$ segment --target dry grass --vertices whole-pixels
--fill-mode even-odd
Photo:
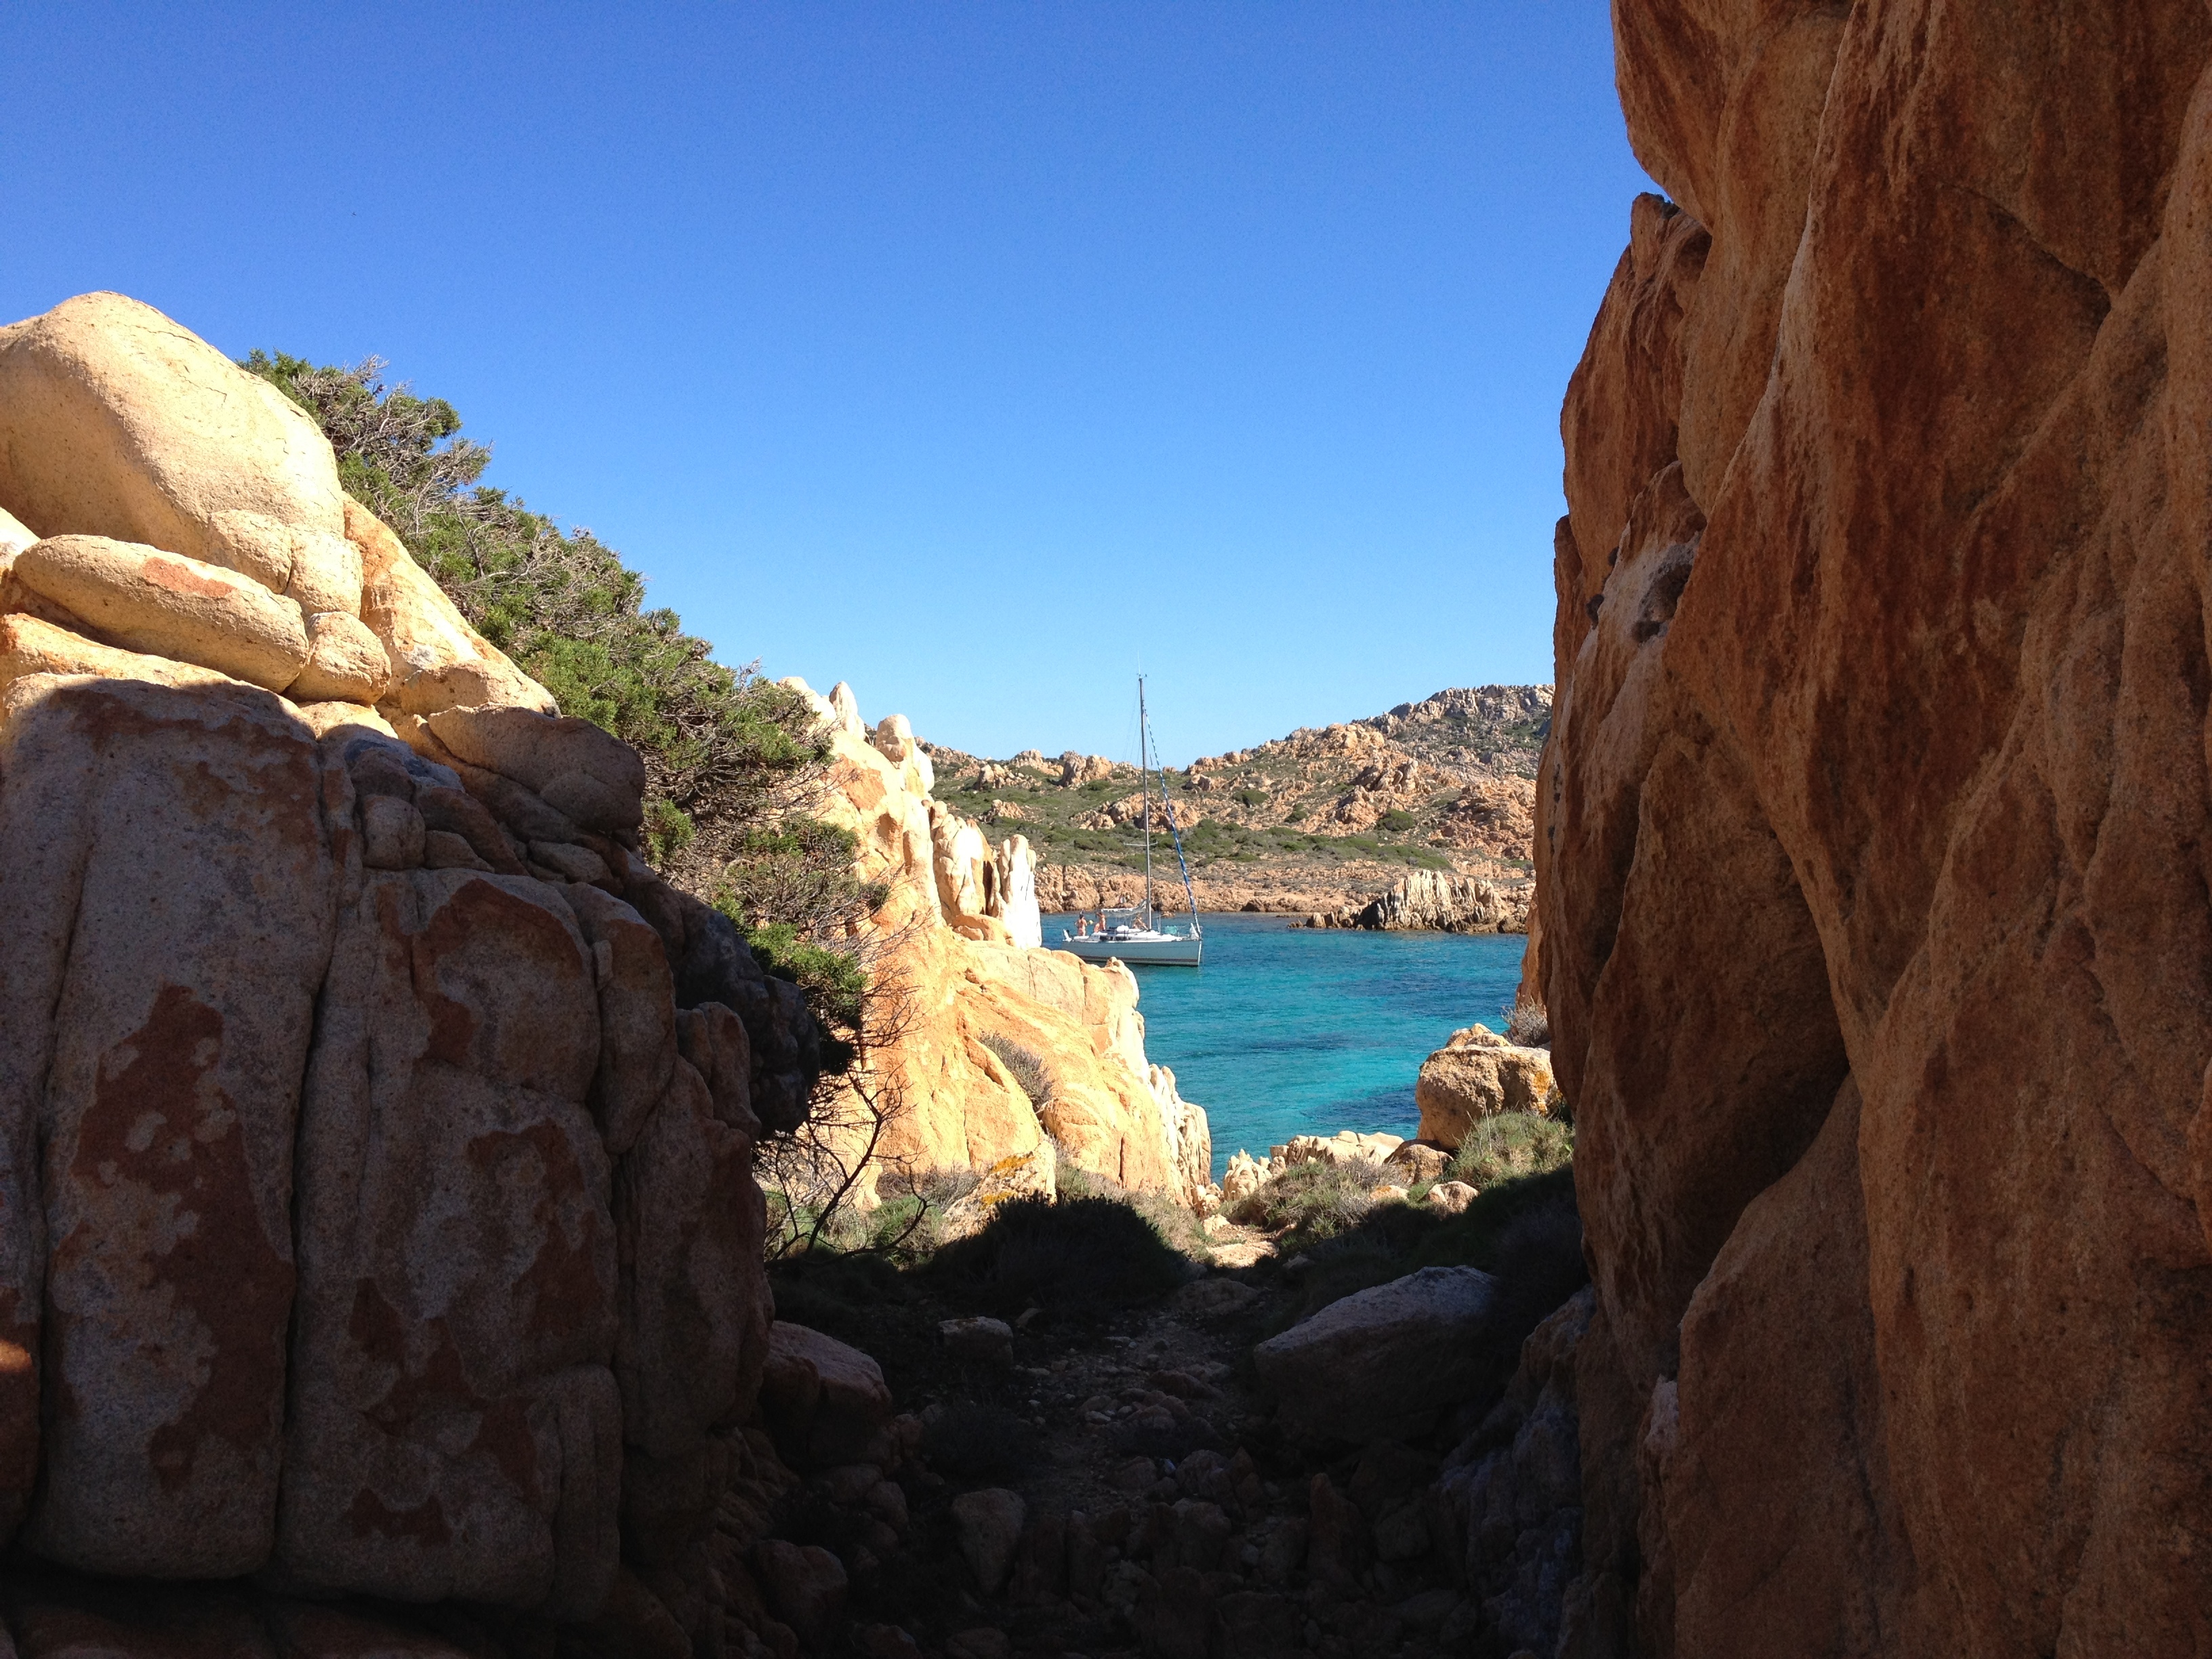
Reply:
[[[1040,1055],[1029,1048],[1001,1035],[986,1034],[980,1038],[981,1043],[999,1059],[1029,1099],[1033,1108],[1042,1108],[1052,1097],[1053,1087],[1050,1076]]]
[[[1509,1042],[1522,1047],[1547,1047],[1551,1040],[1547,1011],[1541,1003],[1518,1001],[1510,1011],[1503,1035]]]
[[[1565,1121],[1526,1112],[1506,1112],[1478,1120],[1456,1152],[1443,1178],[1463,1182],[1483,1191],[1503,1182],[1540,1175],[1571,1165],[1573,1155],[1573,1128]]]

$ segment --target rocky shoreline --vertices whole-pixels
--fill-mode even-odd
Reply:
[[[1525,915],[1530,893],[1535,761],[1551,720],[1548,686],[1452,688],[1369,719],[1299,731],[1255,747],[1200,759],[1169,776],[1200,910],[1354,916],[1390,895],[1410,874],[1486,882],[1508,896],[1506,908]],[[1039,897],[1048,909],[1072,912],[1141,902],[1144,884],[1133,837],[1143,802],[1136,769],[1099,757],[1030,751],[994,761],[941,745],[924,744],[943,780],[939,795],[998,834],[1023,833],[1037,850]],[[1163,836],[1155,844],[1155,872],[1166,904],[1183,903],[1171,852]]]

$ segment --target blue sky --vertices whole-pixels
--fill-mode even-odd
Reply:
[[[10,107],[0,136],[7,231],[0,315],[28,316],[77,291],[117,288],[159,307],[235,356],[258,345],[330,362],[376,354],[496,445],[491,481],[611,542],[724,659],[854,686],[867,717],[905,711],[923,737],[977,751],[1129,749],[1132,677],[1149,672],[1161,745],[1177,762],[1467,684],[1549,680],[1550,536],[1560,502],[1557,405],[1645,183],[1621,131],[1603,3],[746,5],[125,8],[14,3],[0,14]]]

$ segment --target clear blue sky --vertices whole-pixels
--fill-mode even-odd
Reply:
[[[924,737],[977,751],[1127,748],[1133,675],[1152,675],[1158,736],[1177,762],[1467,684],[1549,680],[1550,527],[1560,510],[1557,405],[1644,183],[1621,131],[1605,3],[1052,3],[124,7],[12,3],[0,15],[9,104],[0,130],[0,314],[13,319],[92,288],[119,289],[161,307],[235,356],[258,345],[329,361],[378,354],[497,447],[491,480],[617,545],[724,659],[854,686],[868,719],[902,710]]]

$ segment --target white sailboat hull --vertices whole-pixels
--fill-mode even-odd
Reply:
[[[1201,966],[1203,938],[1162,934],[1118,939],[1065,933],[1061,940],[1054,942],[1050,947],[1066,951],[1087,962],[1102,963],[1115,958],[1129,965],[1177,965],[1194,967]]]

